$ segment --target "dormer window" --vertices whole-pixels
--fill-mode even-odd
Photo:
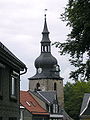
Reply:
[[[58,105],[57,104],[53,104],[53,113],[58,113]]]

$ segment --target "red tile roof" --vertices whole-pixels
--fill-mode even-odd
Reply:
[[[32,112],[30,113],[37,115],[35,114],[42,115],[49,115],[49,113],[43,108],[39,105],[39,104],[34,98],[28,91],[20,91],[20,104],[24,107],[30,112]]]

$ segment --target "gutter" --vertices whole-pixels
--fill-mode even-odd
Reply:
[[[25,67],[24,72],[20,73],[20,75],[22,75],[26,73],[27,71],[27,67]]]

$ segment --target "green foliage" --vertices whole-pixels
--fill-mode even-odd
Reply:
[[[66,5],[65,12],[61,15],[62,20],[67,22],[67,26],[70,26],[72,28],[70,34],[68,34],[68,38],[67,38],[66,42],[62,43],[58,42],[55,42],[56,47],[60,48],[60,54],[62,55],[69,54],[70,56],[70,63],[76,67],[75,71],[71,71],[70,76],[70,78],[72,78],[76,81],[80,79],[87,80],[87,82],[90,77],[90,0],[69,0],[67,7]]]
[[[83,82],[79,81],[75,83],[69,83],[68,81],[64,88],[65,100],[65,110],[73,119],[78,120],[79,120],[80,111],[83,98],[85,92],[86,93],[90,93],[90,81],[86,82]]]

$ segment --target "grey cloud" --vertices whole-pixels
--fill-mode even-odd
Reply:
[[[59,41],[63,42],[66,38],[67,33],[69,32],[68,28],[66,28],[65,23],[64,23],[59,19],[60,15],[60,14],[63,10],[67,1],[65,0],[31,0],[33,1],[27,0],[4,0],[0,1],[0,41],[4,44],[20,59],[27,65],[28,69],[28,71],[26,75],[21,77],[21,89],[28,89],[28,80],[27,78],[34,75],[35,73],[34,60],[35,62],[36,57],[38,57],[40,53],[40,42],[42,38],[42,34],[41,33],[43,29],[44,17],[44,9],[46,8],[48,9],[47,14],[47,20],[48,26],[50,33],[50,39],[52,42]],[[60,50],[58,49],[56,49],[53,45],[52,48],[52,53],[58,60],[59,64],[61,68],[61,76],[66,78],[65,79],[64,81],[67,81],[68,79],[68,73],[71,69],[67,57],[63,57],[59,55],[58,51]],[[65,75],[66,73],[66,77]]]

